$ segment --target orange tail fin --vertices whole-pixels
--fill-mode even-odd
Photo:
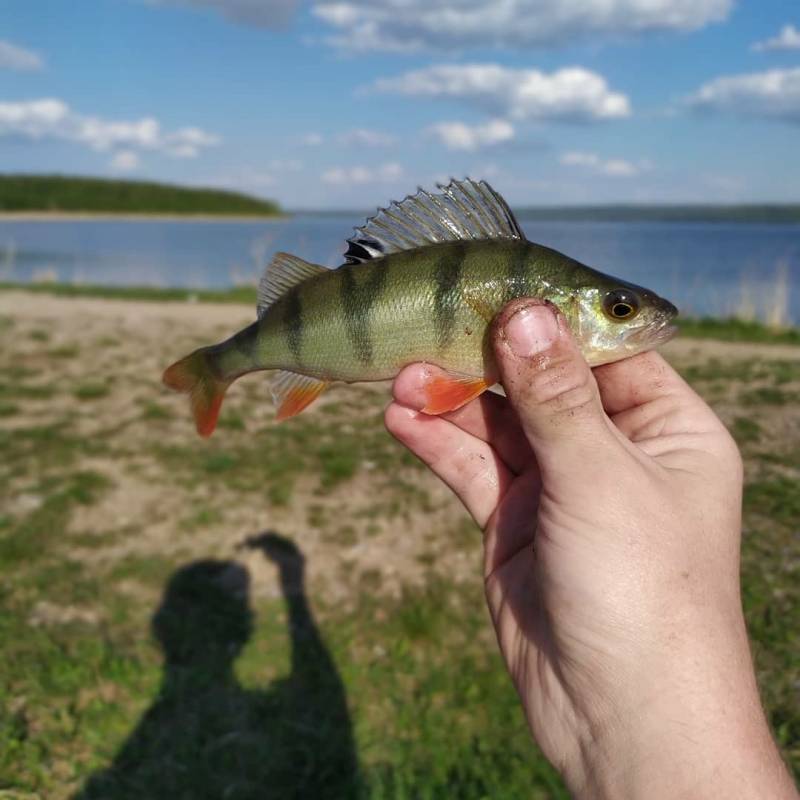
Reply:
[[[210,437],[216,426],[224,394],[231,382],[222,380],[216,377],[210,366],[206,348],[201,348],[165,369],[162,379],[165,385],[176,391],[189,394],[192,411],[198,433],[204,437]]]

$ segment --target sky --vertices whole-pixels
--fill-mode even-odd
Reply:
[[[795,0],[239,0],[0,0],[0,172],[55,173],[134,178],[229,188],[276,199],[288,209],[365,209],[454,177],[486,178],[515,205],[712,202],[800,202],[800,4]]]

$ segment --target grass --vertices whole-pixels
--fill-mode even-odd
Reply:
[[[678,326],[682,335],[691,338],[705,338],[735,342],[752,342],[768,344],[800,344],[800,329],[794,327],[784,328],[774,328],[757,321],[749,321],[732,318],[725,319],[709,318],[687,319],[678,320]]]
[[[30,321],[9,319],[9,347],[0,352],[0,745],[0,796],[118,800],[169,797],[213,798],[320,797],[396,800],[415,798],[567,798],[562,782],[533,746],[488,624],[479,569],[480,533],[428,474],[385,433],[380,418],[386,396],[365,387],[333,388],[316,409],[276,426],[261,392],[231,389],[214,439],[196,439],[183,400],[153,389],[122,409],[111,390],[140,370],[141,351],[125,351],[102,383],[81,377],[74,364],[106,346],[100,331],[68,338],[76,357],[47,354],[59,346],[31,335]],[[796,775],[800,778],[800,668],[796,610],[800,605],[800,506],[799,361],[764,355],[750,360],[688,357],[681,370],[704,396],[711,397],[742,448],[747,471],[742,556],[743,600],[762,697],[775,736]]]
[[[109,394],[110,389],[107,383],[94,381],[83,383],[77,386],[73,391],[73,396],[80,400],[96,400],[105,397]]]
[[[0,290],[16,289],[65,297],[92,297],[125,300],[144,300],[158,302],[210,302],[242,304],[256,306],[256,289],[246,286],[223,289],[209,289],[149,287],[125,287],[55,283],[20,283],[0,281]],[[748,342],[771,344],[800,344],[800,328],[771,326],[762,322],[735,318],[687,318],[678,318],[677,324],[682,335],[691,338],[709,338],[723,341]]]
[[[153,301],[162,302],[214,302],[256,305],[256,290],[251,287],[240,287],[216,290],[154,287],[122,287],[78,284],[40,283],[27,284],[7,282],[0,282],[0,290],[21,289],[26,291],[64,297],[92,297],[108,299]]]

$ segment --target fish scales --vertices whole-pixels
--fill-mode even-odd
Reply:
[[[380,380],[390,378],[407,361],[437,355],[453,361],[454,368],[479,370],[481,354],[480,338],[488,322],[464,302],[466,290],[497,312],[508,294],[505,277],[523,244],[500,245],[484,242],[453,244],[448,243],[396,254],[361,265],[346,265],[301,285],[297,291],[302,328],[302,346],[298,352],[291,344],[297,328],[298,304],[291,296],[275,304],[274,313],[265,315],[256,334],[262,341],[257,351],[264,353],[261,369],[294,368],[319,378],[342,380]]]
[[[678,311],[670,303],[646,289],[599,272],[556,251],[526,240],[507,205],[486,183],[452,182],[439,196],[420,193],[378,214],[350,238],[346,264],[331,271],[286,254],[277,254],[259,287],[259,319],[226,341],[194,352],[165,371],[165,384],[190,394],[198,430],[206,436],[212,431],[226,387],[239,376],[257,370],[282,370],[272,389],[280,405],[279,419],[298,413],[333,381],[355,382],[391,379],[408,363],[425,360],[446,369],[445,389],[429,407],[437,413],[462,404],[493,383],[495,370],[486,332],[492,319],[507,302],[515,297],[533,296],[553,302],[565,316],[590,365],[603,364],[655,346],[669,338],[675,330],[668,324]]]

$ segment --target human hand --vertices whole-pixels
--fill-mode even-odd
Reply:
[[[647,353],[591,371],[581,356],[563,317],[551,306],[535,300],[517,300],[505,307],[490,332],[498,369],[508,400],[488,392],[463,408],[440,417],[423,415],[424,386],[438,370],[428,365],[412,365],[399,374],[385,419],[388,429],[450,486],[485,532],[485,589],[499,644],[537,743],[576,795],[596,797],[795,797],[794,790],[764,721],[753,673],[739,596],[739,558],[742,467],[736,445],[714,413],[656,353]]]

